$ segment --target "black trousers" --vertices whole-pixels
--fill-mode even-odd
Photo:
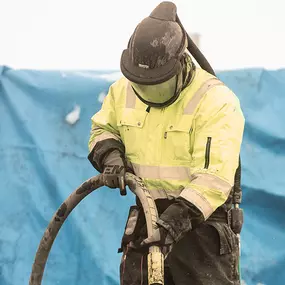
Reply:
[[[165,285],[240,285],[238,270],[238,262],[239,258],[238,247],[238,241],[237,237],[226,222],[214,221],[208,221],[201,224],[196,228],[184,236],[178,243],[174,245],[172,250],[165,261]],[[148,252],[147,249],[134,249],[127,245],[123,247],[123,254],[120,266],[120,285],[147,285],[147,256]]]

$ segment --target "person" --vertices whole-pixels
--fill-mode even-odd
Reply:
[[[121,70],[124,76],[111,85],[100,110],[92,118],[92,126],[89,143],[89,160],[96,169],[103,174],[105,185],[114,188],[120,188],[125,195],[124,175],[127,171],[132,172],[143,180],[155,200],[159,215],[156,229],[151,237],[147,237],[144,217],[139,201],[131,207],[122,242],[123,257],[120,266],[121,285],[147,284],[147,247],[152,244],[158,244],[168,251],[164,269],[166,285],[181,285],[240,284],[238,268],[239,253],[238,238],[230,226],[228,213],[232,206],[234,178],[239,162],[239,156],[245,121],[237,96],[219,79],[196,65],[187,49],[188,42],[185,30],[177,23],[175,13],[170,9],[164,9],[159,5],[152,13],[138,24],[130,39],[127,49],[123,51],[121,58]]]

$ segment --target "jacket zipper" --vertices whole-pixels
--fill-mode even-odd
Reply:
[[[208,137],[207,140],[205,154],[205,163],[204,168],[207,169],[208,169],[210,162],[210,153],[211,143],[212,137]]]

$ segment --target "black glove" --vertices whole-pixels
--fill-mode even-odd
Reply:
[[[173,243],[178,241],[185,236],[186,233],[192,229],[192,224],[191,222],[192,218],[197,219],[202,219],[200,211],[193,205],[184,199],[180,197],[175,200],[175,202],[168,207],[161,215],[157,222],[158,228],[155,230],[153,235],[142,242],[141,245],[146,245],[154,243],[157,243],[161,245],[169,245]]]
[[[126,169],[124,160],[122,155],[119,150],[114,150],[105,157],[103,163],[103,184],[111,188],[120,188],[120,191],[121,195],[126,195],[125,177]]]
[[[140,246],[144,246],[152,244],[157,244],[161,246],[169,246],[173,244],[174,243],[174,239],[166,229],[158,225],[157,224],[157,228],[154,229],[153,235],[143,240],[140,244]]]

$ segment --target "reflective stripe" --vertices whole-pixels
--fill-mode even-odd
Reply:
[[[137,176],[138,176],[142,178],[153,179],[160,179],[179,180],[189,180],[190,182],[190,170],[188,167],[180,166],[149,166],[132,163],[133,168]]]
[[[125,107],[128,108],[135,109],[136,97],[136,96],[133,90],[129,81],[127,81],[126,86],[126,103]]]
[[[194,205],[201,211],[205,219],[206,220],[214,211],[209,201],[199,192],[191,188],[186,188],[181,192],[180,197],[182,197],[193,204]]]
[[[231,191],[232,185],[216,176],[209,174],[205,173],[201,173],[199,174],[195,174],[191,175],[191,183],[202,186],[206,186],[206,187],[214,189],[219,190],[225,194],[226,196],[229,195],[230,191]]]
[[[205,93],[209,91],[212,88],[219,85],[223,85],[225,84],[216,78],[212,78],[208,80],[207,80],[196,92],[189,102],[188,103],[184,111],[184,114],[190,115],[193,114],[200,101]]]
[[[113,139],[117,140],[121,141],[120,140],[117,136],[113,134],[108,132],[105,132],[95,137],[93,141],[91,142],[90,147],[91,150],[95,147],[96,143],[107,139]]]

